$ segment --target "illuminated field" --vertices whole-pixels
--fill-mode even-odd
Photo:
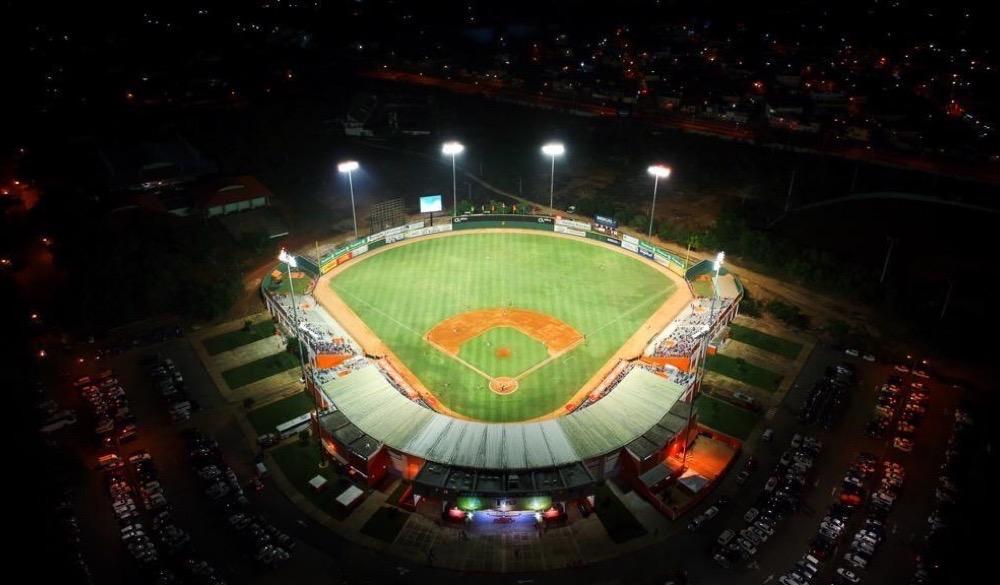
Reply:
[[[674,281],[641,260],[599,245],[546,235],[495,232],[466,234],[418,241],[381,252],[353,263],[331,280],[329,285],[443,405],[461,415],[485,421],[517,421],[543,416],[561,408],[675,291]],[[429,342],[426,334],[445,320],[465,312],[490,309],[513,310],[522,309],[553,318],[579,332],[579,341],[558,351],[546,350],[544,335],[508,327],[491,328],[464,342],[455,355]],[[503,396],[489,390],[490,376],[514,376],[526,370],[517,391]]]

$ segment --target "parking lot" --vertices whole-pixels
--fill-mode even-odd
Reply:
[[[670,575],[685,570],[693,582],[761,583],[779,580],[810,547],[810,543],[844,485],[844,473],[863,451],[898,462],[905,467],[906,490],[898,497],[884,524],[884,538],[861,574],[866,582],[904,582],[914,571],[913,539],[927,531],[927,517],[934,508],[934,491],[959,396],[945,386],[931,389],[926,414],[912,434],[911,453],[891,447],[899,424],[879,440],[864,434],[877,405],[877,389],[896,373],[889,365],[868,363],[829,349],[817,347],[782,404],[750,435],[746,450],[756,461],[742,486],[736,480],[745,463],[746,454],[703,506],[677,524],[677,533],[664,542],[611,563],[604,563],[555,574],[479,576],[481,582],[510,583],[524,578],[536,583],[553,583],[575,578],[583,582],[653,583],[652,575]],[[370,550],[346,542],[312,521],[265,479],[262,492],[246,488],[254,473],[255,450],[249,438],[255,435],[241,415],[242,405],[224,402],[187,340],[178,339],[101,361],[100,369],[111,368],[126,393],[138,436],[118,447],[122,456],[148,451],[170,506],[172,521],[190,537],[190,548],[228,582],[276,583],[321,574],[346,578],[350,582],[423,582],[427,579],[449,582],[461,580],[462,575],[387,559]],[[277,569],[267,570],[254,561],[205,497],[205,486],[192,469],[182,430],[195,427],[218,442],[226,463],[240,479],[249,504],[278,530],[299,542],[290,558]],[[82,533],[98,535],[82,541],[98,583],[135,583],[140,571],[122,540],[103,474],[92,471],[103,448],[84,424],[60,431],[89,469],[82,470],[77,505]],[[760,506],[761,495],[796,434],[822,442],[801,487],[797,507],[771,526],[765,541],[753,544],[756,554],[725,569],[713,561],[714,545],[725,528],[740,534],[748,527],[743,517],[750,508]],[[825,376],[828,366],[847,361],[856,368],[859,382],[846,396],[842,412],[825,426],[823,416],[804,424],[798,417],[815,382]],[[189,420],[173,420],[168,401],[150,373],[150,354],[172,359],[194,404]],[[87,371],[83,363],[61,379],[58,402],[83,414],[86,407],[68,382]],[[854,533],[864,525],[859,514],[829,557],[843,559]],[[821,565],[820,577],[832,577],[842,562]],[[713,506],[717,509],[702,520],[694,531],[684,526]],[[773,430],[771,441],[762,441],[760,436],[765,427]]]

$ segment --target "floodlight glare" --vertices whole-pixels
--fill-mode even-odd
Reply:
[[[443,144],[442,149],[442,154],[453,156],[462,153],[465,147],[460,143],[455,141],[451,141]]]
[[[359,167],[359,163],[355,161],[346,161],[338,164],[338,171],[342,173],[349,173],[358,169]]]
[[[565,152],[565,146],[561,143],[550,143],[542,146],[542,151],[545,155],[553,157],[563,155]]]
[[[297,268],[297,261],[295,256],[288,253],[286,250],[282,249],[279,254],[278,258],[280,262],[286,263],[289,267],[293,268]]]
[[[648,173],[658,178],[666,178],[670,176],[671,170],[669,167],[662,165],[653,165],[647,168]]]

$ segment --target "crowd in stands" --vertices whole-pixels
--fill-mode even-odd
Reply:
[[[668,365],[658,366],[653,364],[641,363],[640,367],[655,374],[663,376],[668,380],[685,388],[696,380],[697,372],[693,371],[686,372],[675,367]]]
[[[389,364],[381,361],[375,363],[380,371],[388,382],[401,394],[408,399],[425,408],[432,410],[434,409],[424,401],[421,395],[404,384]]]
[[[658,341],[653,351],[652,355],[656,357],[687,357],[693,355],[699,347],[702,336],[708,333],[711,328],[713,319],[718,319],[733,303],[736,299],[726,298],[716,298],[714,312],[712,308],[713,298],[698,298],[693,300],[680,316],[667,327],[667,334]]]
[[[598,388],[596,392],[592,392],[579,404],[575,410],[580,410],[589,406],[599,401],[612,391],[626,376],[632,370],[634,363],[623,362],[625,365],[612,377],[604,381],[603,386]]]

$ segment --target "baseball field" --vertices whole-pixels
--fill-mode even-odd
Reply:
[[[333,274],[328,286],[443,407],[464,417],[493,422],[510,422],[546,416],[561,409],[631,339],[655,313],[658,317],[678,287],[670,276],[634,256],[585,241],[540,234],[499,232],[478,232],[425,239],[385,249],[352,262]]]

